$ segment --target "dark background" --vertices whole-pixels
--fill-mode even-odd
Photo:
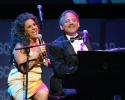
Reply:
[[[43,39],[46,43],[50,43],[63,33],[61,32],[60,28],[59,30],[58,19],[61,13],[65,10],[70,9],[75,11],[78,13],[80,20],[81,27],[80,27],[79,31],[83,31],[85,28],[89,32],[92,38],[92,42],[93,50],[101,50],[117,48],[124,48],[125,46],[125,38],[124,40],[125,34],[125,4],[108,3],[106,4],[101,3],[99,4],[94,3],[76,4],[69,0],[1,0],[0,3],[0,85],[0,100],[10,100],[10,99],[7,93],[7,86],[6,88],[8,74],[11,68],[10,67],[8,63],[9,56],[8,53],[9,44],[10,36],[9,37],[10,32],[11,24],[13,21],[20,13],[27,12],[33,13],[35,15],[39,18],[39,16],[37,6],[38,4],[42,5],[42,10],[44,19],[43,23],[42,34]],[[47,85],[49,89],[49,79],[50,77],[53,73],[51,68],[45,68],[43,65],[43,80]]]
[[[63,11],[67,9],[70,9],[74,10],[79,14],[80,18],[124,18],[125,16],[124,12],[125,13],[124,9],[125,7],[125,3],[94,3],[94,1],[96,1],[100,2],[105,0],[88,0],[88,1],[93,3],[74,4],[72,0],[1,0],[0,3],[0,9],[1,15],[0,13],[0,18],[4,19],[9,18],[14,18],[19,14],[23,12],[28,11],[34,13],[36,15],[38,15],[38,12],[37,5],[41,5],[42,6],[42,10],[45,19],[53,19],[58,18]]]

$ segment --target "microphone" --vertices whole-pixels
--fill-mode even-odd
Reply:
[[[38,34],[37,38],[39,39],[39,43],[42,44],[42,35],[40,34]],[[42,54],[43,56],[43,60],[44,58],[43,62],[45,62],[46,56],[46,52],[43,52]]]
[[[37,5],[37,8],[39,12],[39,17],[41,22],[43,22],[43,18],[42,7],[41,5]]]
[[[39,40],[40,45],[42,43],[41,39],[42,41],[42,35],[40,34],[39,33],[37,37]]]
[[[87,30],[83,30],[83,40],[85,44],[87,41],[87,37],[88,31]]]

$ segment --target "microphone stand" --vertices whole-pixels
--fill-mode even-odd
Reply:
[[[55,41],[52,43],[47,43],[41,44],[30,46],[24,46],[20,48],[15,48],[15,50],[26,49],[27,49],[40,46],[47,45],[53,45],[57,43],[70,42],[74,41],[75,40],[79,40],[79,38],[77,39],[66,40],[60,41]],[[80,39],[81,39],[81,38],[80,37]]]
[[[28,62],[29,58],[30,48],[33,46],[29,47],[31,46],[26,47],[28,46],[21,48],[14,49],[17,50],[25,49],[26,51],[27,58],[26,65],[26,86],[25,91],[26,89],[25,96],[25,100],[27,100],[27,96],[28,84],[28,72],[29,66]]]
[[[26,91],[25,96],[25,100],[27,100],[27,96],[28,86],[28,72],[29,66],[28,62],[29,58],[30,48],[26,48],[26,50],[25,48],[27,56],[26,67]]]

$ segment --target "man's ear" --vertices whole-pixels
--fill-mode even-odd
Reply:
[[[60,25],[60,29],[63,30],[63,27],[61,23]]]

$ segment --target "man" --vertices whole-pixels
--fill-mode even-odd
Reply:
[[[79,18],[76,12],[75,12],[71,10],[65,10],[61,15],[59,19],[59,24],[60,28],[63,32],[64,34],[56,39],[54,42],[54,45],[51,45],[49,48],[49,55],[51,62],[51,63],[53,67],[54,75],[51,77],[50,82],[50,93],[53,95],[59,96],[61,99],[61,100],[65,99],[66,100],[76,100],[75,96],[77,93],[76,89],[66,89],[62,88],[62,80],[61,78],[62,74],[69,74],[73,73],[77,70],[78,66],[77,50],[78,51],[83,50],[87,51],[90,50],[91,52],[92,48],[91,43],[91,39],[89,34],[85,34],[86,36],[86,40],[85,42],[84,39],[85,41],[84,37],[83,39],[84,35],[83,33],[78,31],[78,30],[80,26]],[[72,38],[77,37],[78,38],[74,39]],[[70,38],[71,38],[73,39],[71,41]]]

